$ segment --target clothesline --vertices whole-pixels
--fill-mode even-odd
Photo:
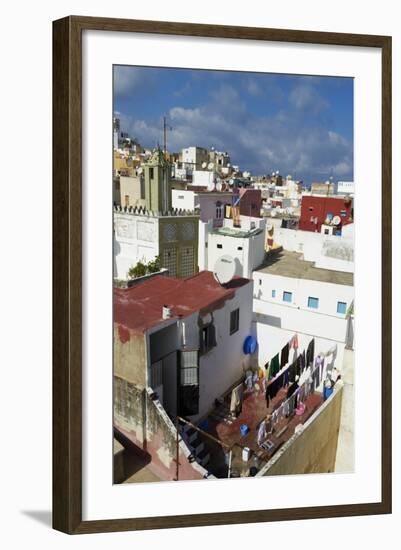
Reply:
[[[286,417],[291,417],[295,411],[300,410],[301,415],[304,411],[303,401],[308,397],[320,386],[327,374],[327,362],[325,365],[324,355],[319,353],[316,358],[315,365],[310,366],[310,372],[307,378],[301,386],[294,387],[297,383],[296,381],[288,388],[287,393],[293,391],[272,413],[267,426],[265,420],[260,424],[258,432],[258,443],[260,444],[267,435],[272,432],[274,427],[281,418]]]

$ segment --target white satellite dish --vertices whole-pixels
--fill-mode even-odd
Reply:
[[[341,222],[341,218],[337,215],[336,217],[335,215],[332,221],[333,225],[339,225]]]
[[[227,255],[223,255],[216,260],[214,267],[213,273],[216,280],[221,285],[229,282],[234,276],[236,268],[235,261],[231,256]]]
[[[222,189],[222,184],[219,180],[216,185],[216,189],[217,191],[221,191]]]
[[[210,162],[207,167],[208,167],[208,170],[212,170],[214,166],[214,163]]]
[[[203,162],[202,164],[202,168],[205,169],[207,166],[207,162]]]

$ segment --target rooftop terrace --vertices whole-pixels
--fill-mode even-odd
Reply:
[[[353,275],[352,273],[319,268],[315,267],[314,262],[306,261],[302,259],[302,254],[281,249],[278,251],[270,251],[267,255],[264,263],[256,272],[293,278],[313,280],[342,285],[353,286]]]

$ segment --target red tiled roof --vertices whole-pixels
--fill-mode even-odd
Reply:
[[[184,279],[173,278],[160,275],[149,279],[130,288],[123,289],[119,288],[114,288],[114,323],[121,325],[136,333],[143,333],[148,329],[162,322],[162,309],[164,304],[171,308],[173,317],[188,316],[199,310],[203,316],[208,312],[222,307],[227,299],[233,298],[235,294],[235,289],[249,283],[248,279],[236,277],[229,283],[223,286],[216,281],[212,272],[202,271],[191,277]]]

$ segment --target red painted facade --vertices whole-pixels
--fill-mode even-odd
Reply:
[[[262,198],[260,189],[242,188],[238,189],[240,199],[239,203],[240,211],[240,215],[252,217],[261,217]]]
[[[339,216],[341,220],[341,224],[339,226],[339,230],[343,226],[353,222],[352,215],[352,200],[345,197],[334,197],[314,196],[302,196],[301,213],[299,224],[299,229],[305,231],[320,232],[323,223],[330,214],[332,217]]]

